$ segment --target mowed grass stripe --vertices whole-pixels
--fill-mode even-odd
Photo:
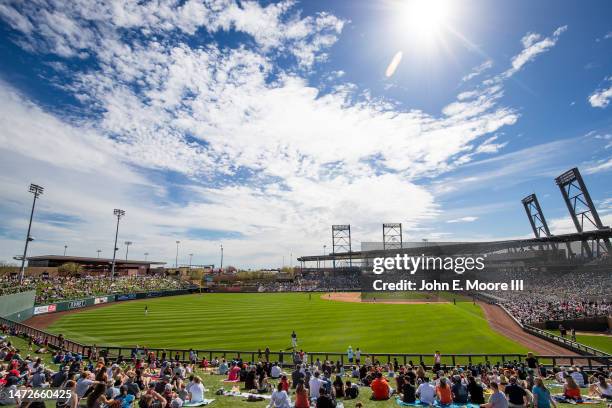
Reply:
[[[97,344],[131,346],[135,344],[167,348],[230,349],[256,350],[268,346],[274,351],[290,347],[290,331],[296,330],[302,348],[308,351],[323,351],[338,352],[346,350],[349,344],[367,352],[430,353],[437,349],[450,353],[524,353],[526,349],[491,330],[480,307],[468,302],[454,304],[386,304],[331,302],[314,293],[310,301],[307,294],[282,293],[278,294],[209,294],[180,296],[133,302],[119,302],[103,308],[92,309],[62,316],[49,329],[56,333],[64,333],[67,337],[90,343],[94,339]],[[149,309],[148,315],[144,316],[145,304]]]

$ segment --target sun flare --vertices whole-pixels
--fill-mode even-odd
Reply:
[[[452,1],[448,0],[404,0],[401,5],[400,17],[401,23],[407,34],[416,40],[430,42],[443,34],[447,26],[452,15]]]

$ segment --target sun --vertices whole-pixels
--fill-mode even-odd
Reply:
[[[398,15],[402,31],[413,40],[426,44],[430,44],[439,38],[444,35],[453,14],[453,0],[404,0],[399,3],[400,9]]]

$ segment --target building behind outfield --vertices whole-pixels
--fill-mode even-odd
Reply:
[[[62,266],[68,264],[75,264],[79,266],[79,274],[84,275],[109,275],[111,270],[112,259],[106,258],[98,258],[52,255],[37,256],[28,257],[28,266],[26,270],[26,276],[48,277],[55,277],[64,275]],[[115,270],[118,275],[123,276],[132,276],[145,275],[158,272],[165,263],[164,262],[133,260],[117,259],[115,261]]]

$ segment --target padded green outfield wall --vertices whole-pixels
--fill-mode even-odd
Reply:
[[[35,290],[0,296],[0,316],[17,321],[22,321],[32,316],[35,299]]]

